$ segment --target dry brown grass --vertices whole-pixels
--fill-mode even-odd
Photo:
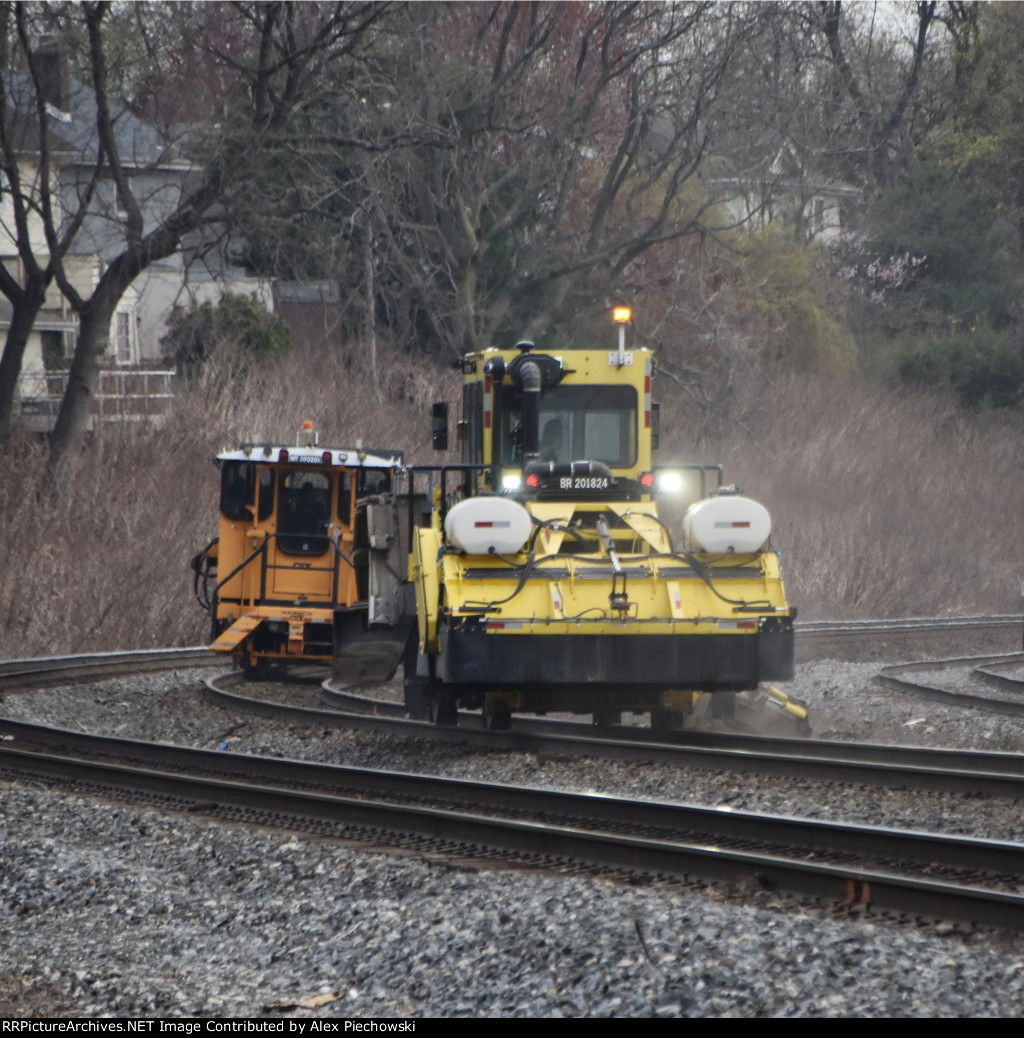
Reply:
[[[855,377],[825,378],[788,373],[760,383],[744,415],[746,434],[718,434],[718,460],[726,464],[726,478],[764,502],[773,514],[774,543],[784,554],[788,593],[804,617],[893,616],[1019,612],[1024,563],[1020,546],[1020,525],[1024,510],[1024,446],[1018,421],[966,417],[946,399],[916,395],[902,396]]]
[[[371,391],[365,371],[337,360],[303,356],[300,352],[269,372],[248,375],[227,370],[209,371],[199,383],[180,392],[168,421],[160,432],[110,426],[95,435],[56,500],[46,493],[41,475],[46,453],[41,445],[25,439],[0,460],[0,658],[199,644],[207,634],[206,618],[192,598],[189,559],[216,534],[217,471],[211,461],[218,451],[247,439],[294,441],[303,419],[313,420],[324,444],[404,449],[408,460],[431,461],[429,403],[458,389],[457,374],[423,372],[395,357],[382,375],[380,399]]]
[[[43,447],[25,440],[0,461],[0,658],[196,644],[206,637],[206,618],[192,599],[188,559],[216,533],[217,476],[211,459],[218,450],[246,439],[293,441],[302,419],[313,420],[324,444],[404,449],[410,462],[431,463],[429,405],[434,399],[457,399],[459,379],[454,371],[419,368],[396,354],[386,359],[379,398],[360,365],[298,354],[262,376],[209,372],[201,383],[182,391],[162,432],[110,428],[95,437],[58,500],[42,491]],[[723,425],[699,460],[723,461],[727,477],[764,502],[775,517],[774,542],[784,553],[789,592],[804,617],[1014,612],[1020,609],[1019,588],[1024,575],[1017,528],[1024,510],[1024,458],[1017,427],[965,420],[948,404],[932,399],[898,397],[856,380],[828,381],[805,375],[781,375],[740,392],[734,404],[745,427]],[[696,459],[685,438],[694,421],[682,401],[663,399],[663,458]]]

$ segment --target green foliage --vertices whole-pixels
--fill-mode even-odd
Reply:
[[[892,359],[902,383],[921,388],[947,388],[953,390],[962,404],[969,407],[1019,408],[1024,400],[1024,354],[1008,332],[997,330],[986,324],[966,325],[953,321],[946,327],[927,332],[897,337],[892,342]]]
[[[957,44],[954,56],[956,89],[946,117],[923,138],[921,152],[955,171],[958,182],[982,198],[991,213],[1012,226],[1018,224],[1024,214],[1024,115],[1020,100],[1020,86],[1024,72],[1024,7],[1015,3],[988,3],[966,7],[954,38]]]
[[[168,322],[168,332],[161,341],[167,363],[173,363],[179,372],[190,377],[196,375],[205,363],[215,357],[246,367],[278,360],[288,353],[292,345],[290,329],[277,315],[268,312],[255,294],[249,296],[226,294],[215,305],[209,301],[188,309],[175,307]]]
[[[905,385],[948,388],[968,407],[1019,408],[1024,397],[1024,359],[1020,347],[1019,315],[1013,306],[1022,288],[1020,265],[1024,219],[1024,118],[1019,101],[1019,79],[1024,70],[1024,8],[1011,4],[965,5],[951,23],[955,83],[945,118],[923,136],[902,182],[883,192],[870,211],[871,234],[862,273],[873,266],[895,271],[902,256],[906,275],[898,284],[870,286],[884,296],[887,333],[877,337],[877,372]]]
[[[746,281],[757,295],[758,308],[767,320],[770,331],[765,353],[787,365],[801,369],[839,371],[852,369],[856,365],[857,346],[847,321],[845,305],[838,291],[828,278],[821,252],[813,245],[799,243],[772,225],[764,230],[746,237],[740,244],[744,254],[740,264]]]
[[[945,117],[922,136],[904,178],[881,194],[871,209],[868,247],[862,252],[859,273],[882,318],[872,343],[862,343],[862,356],[871,356],[874,373],[904,385],[952,390],[965,407],[1019,408],[1024,398],[1024,357],[1021,350],[1020,317],[1013,306],[1022,288],[1020,265],[1024,217],[1024,115],[1020,103],[1020,83],[1024,68],[1024,9],[1018,4],[991,4],[950,7],[953,84]]]
[[[983,319],[998,325],[1016,294],[1015,279],[1012,272],[1010,242],[986,201],[959,181],[953,169],[930,161],[914,161],[903,183],[880,196],[870,216],[874,230],[868,252],[883,261],[907,255],[923,260],[902,291],[930,311],[974,324]]]

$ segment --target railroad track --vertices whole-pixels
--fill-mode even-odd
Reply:
[[[113,677],[156,671],[189,667],[223,667],[223,659],[205,647],[82,654],[81,655],[0,661],[0,691],[14,691],[103,680]]]
[[[609,728],[598,736],[590,724],[518,718],[512,732],[490,733],[479,727],[479,715],[468,714],[465,725],[452,730],[405,719],[401,706],[349,693],[328,693],[332,708],[318,710],[273,703],[222,689],[223,674],[207,682],[212,698],[231,709],[310,724],[380,731],[399,737],[439,739],[510,751],[598,757],[620,760],[643,760],[682,766],[840,782],[855,782],[897,788],[905,786],[959,793],[967,791],[1012,798],[1022,797],[1021,760],[1019,756],[981,751],[965,751],[701,732],[655,733],[643,728]],[[206,649],[192,649],[134,653],[104,654],[0,663],[0,690],[7,691],[88,681],[144,670],[223,666],[223,660]],[[817,625],[834,638],[837,627],[855,637],[860,635],[866,624]],[[990,668],[1017,657],[984,657]],[[988,618],[971,618],[968,625],[984,624]],[[995,618],[1001,627],[1018,618]],[[903,669],[920,669],[931,664],[908,664]]]
[[[448,859],[487,858],[515,868],[606,869],[663,879],[748,886],[823,900],[844,911],[873,911],[927,920],[941,918],[1024,931],[1024,899],[1018,878],[1024,868],[1024,845],[808,820],[590,794],[577,794],[229,754],[86,735],[5,721],[0,749],[0,772],[65,783],[116,797],[147,798],[152,804],[260,824],[307,829],[321,835]]]
[[[189,648],[97,653],[0,661],[0,690],[45,687],[65,682],[73,683],[153,670],[163,670],[181,667],[223,667],[225,659],[219,654],[210,652],[205,646]],[[798,621],[795,626],[799,641],[814,643],[834,639],[851,642],[879,636],[906,638],[946,632],[1020,632],[1024,626],[1024,616],[1008,614],[954,618],[907,618],[895,620],[824,621]]]
[[[857,911],[873,909],[915,917],[956,919],[1024,931],[1024,896],[1018,888],[1024,847],[1018,845],[620,799],[500,787],[268,760],[141,743],[129,752],[121,741],[46,731],[0,721],[0,766],[6,773],[74,784],[109,796],[151,797],[158,806],[213,813],[251,823],[306,828],[330,836],[438,857],[496,856],[514,867],[593,868],[794,893]],[[288,707],[227,691],[223,674],[207,681],[213,695],[234,708],[318,725],[371,729],[406,738],[453,740],[518,751],[656,761],[680,766],[1024,798],[1024,759],[1015,755],[783,739],[720,733],[656,733],[636,728],[606,729],[596,736],[593,726],[546,720],[518,720],[513,732],[494,733],[469,725],[446,729],[400,718],[401,707],[325,690],[331,708]],[[93,680],[113,674],[224,663],[203,649],[0,663],[0,689],[5,691]],[[861,638],[878,624],[808,625],[807,638]],[[966,620],[976,628],[1020,626],[1020,617]],[[1012,657],[985,657],[984,670],[999,680]],[[423,804],[427,792],[440,803]]]
[[[369,731],[396,737],[454,742],[483,749],[540,755],[584,757],[824,781],[1024,799],[1024,756],[1004,753],[746,735],[741,733],[655,732],[645,728],[613,727],[596,731],[592,724],[516,717],[511,730],[497,733],[485,730],[476,712],[463,715],[459,726],[448,728],[405,718],[401,706],[344,693],[339,699],[347,708],[318,708],[273,702],[224,688],[225,683],[251,688],[238,672],[206,678],[208,693],[214,702],[229,709],[306,725]],[[331,702],[338,697],[328,692]]]
[[[1006,715],[1024,715],[1024,652],[1010,655],[950,658],[887,666],[881,669],[879,679],[888,686],[939,702]],[[935,676],[947,678],[945,683],[935,684]]]

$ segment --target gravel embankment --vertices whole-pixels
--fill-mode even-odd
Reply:
[[[370,853],[296,834],[229,826],[203,818],[93,800],[36,785],[0,781],[0,931],[0,1016],[91,1015],[588,1016],[758,1016],[1017,1015],[1024,1000],[1024,936],[903,927],[813,911],[760,892],[726,893],[667,885],[628,886],[600,878],[443,866],[406,856]],[[1023,839],[1020,804],[584,760],[549,760],[344,732],[325,732],[232,715],[203,701],[196,674],[166,675],[4,697],[0,716],[145,738],[344,763],[716,804]],[[825,661],[806,662],[786,691],[808,702],[818,737],[1023,750],[1024,720],[956,711],[891,693],[873,683],[880,664]]]

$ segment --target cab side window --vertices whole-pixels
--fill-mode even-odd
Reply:
[[[225,518],[233,520],[244,520],[253,518],[247,507],[255,504],[255,466],[250,462],[228,461],[223,463],[221,474],[221,490],[220,511]]]
[[[350,527],[352,523],[352,511],[354,474],[349,470],[344,470],[340,473],[339,480],[338,505],[337,510],[339,519],[342,524]]]
[[[261,468],[258,473],[259,495],[259,520],[267,520],[274,512],[274,472],[268,468]]]
[[[483,401],[483,382],[468,382],[463,389],[463,414],[467,427],[466,435],[462,442],[462,461],[469,464],[478,464],[483,462],[483,430],[482,423]]]
[[[391,469],[378,469],[364,468],[359,470],[358,483],[358,497],[382,494],[388,492],[391,488]]]
[[[221,492],[220,511],[225,518],[238,521],[251,521],[253,517],[252,507],[256,502],[256,488],[258,483],[259,491],[258,519],[265,520],[272,515],[274,507],[274,472],[267,467],[259,468],[252,462],[228,461],[223,463],[221,474]]]

